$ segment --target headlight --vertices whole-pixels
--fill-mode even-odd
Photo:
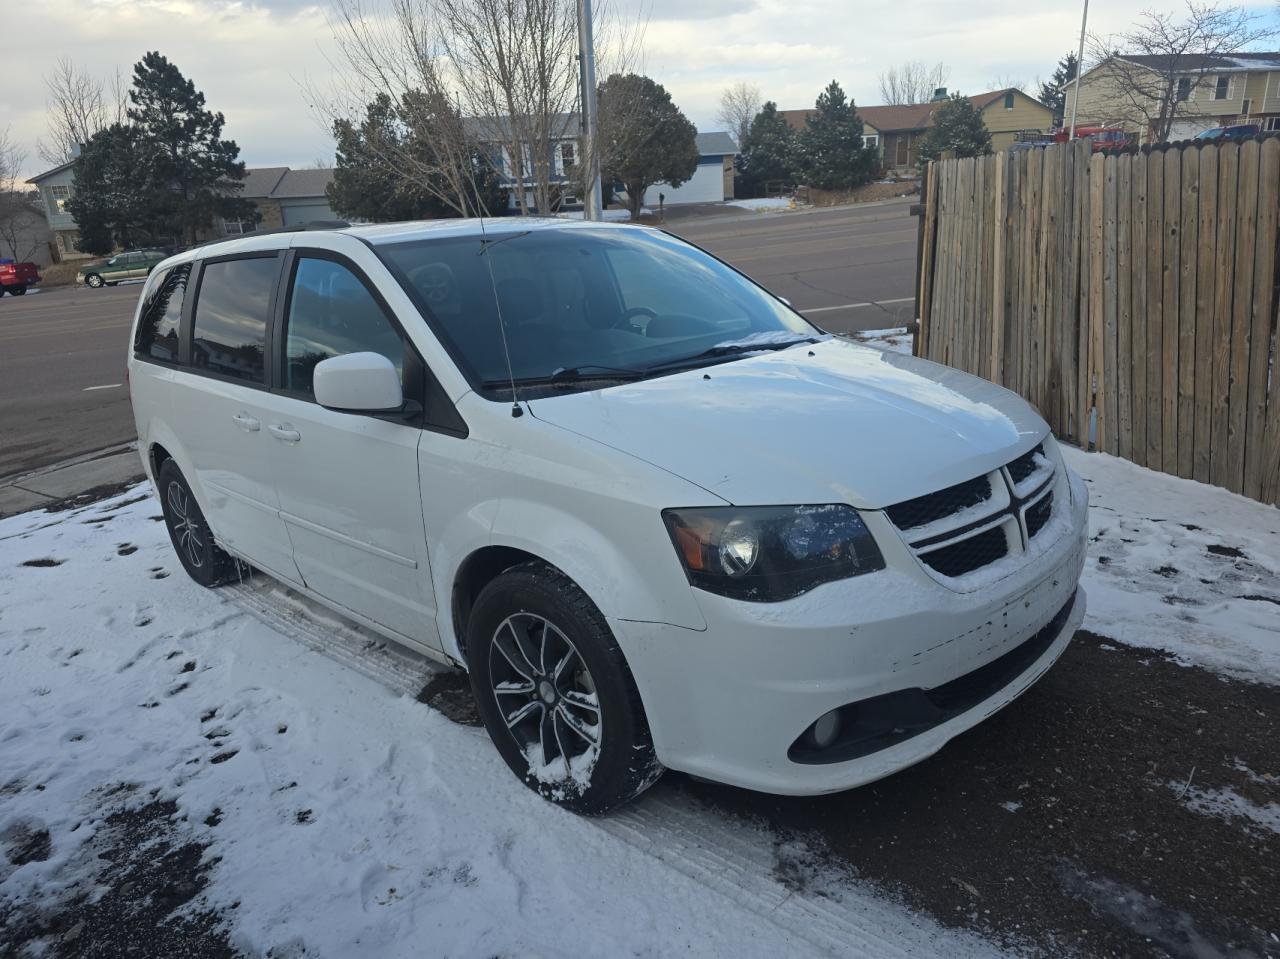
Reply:
[[[776,602],[800,595],[821,584],[884,569],[883,557],[856,510],[840,505],[758,507],[719,507],[663,510],[662,515],[691,585],[732,598],[758,602]]]

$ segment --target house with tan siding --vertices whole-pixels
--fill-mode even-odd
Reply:
[[[890,105],[858,107],[857,111],[864,124],[864,138],[878,147],[884,168],[890,170],[911,170],[917,166],[919,143],[932,126],[935,112],[947,95],[946,89],[940,89],[931,102],[909,105]],[[1023,131],[1049,132],[1052,127],[1052,110],[1017,88],[1007,88],[967,97],[981,116],[991,136],[993,151],[1007,150],[1014,141],[1017,133]],[[788,110],[779,112],[794,129],[801,130],[812,110]]]
[[[1142,143],[1154,139],[1151,118],[1161,116],[1158,94],[1176,97],[1178,102],[1169,140],[1187,139],[1211,127],[1256,123],[1265,131],[1280,131],[1280,51],[1213,56],[1124,55],[1111,58],[1081,74],[1077,124],[1117,126],[1137,135]],[[1075,95],[1074,87],[1067,87],[1065,114],[1070,117]]]

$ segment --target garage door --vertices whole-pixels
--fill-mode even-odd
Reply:
[[[283,224],[287,226],[300,225],[313,221],[339,219],[335,213],[324,200],[313,202],[304,202],[286,205],[282,204],[282,214]]]

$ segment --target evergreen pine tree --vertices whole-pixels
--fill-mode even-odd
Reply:
[[[632,218],[638,217],[646,190],[655,183],[665,183],[676,188],[691,178],[696,171],[699,157],[696,142],[696,128],[674,103],[668,91],[650,78],[635,74],[613,74],[598,87],[599,123],[598,142],[605,186],[615,181],[622,184]]]
[[[741,152],[734,162],[739,174],[739,187],[744,197],[764,196],[771,184],[786,186],[794,185],[795,179],[797,148],[797,133],[778,112],[776,103],[768,101],[753,119],[741,146]]]
[[[175,237],[189,243],[196,241],[199,231],[210,227],[215,216],[231,219],[252,219],[255,214],[253,204],[233,194],[245,176],[245,164],[238,160],[239,148],[234,141],[222,139],[224,114],[208,111],[204,95],[174,65],[158,52],[148,52],[135,67],[127,114],[151,152],[148,187],[160,212],[167,217]]]
[[[80,234],[80,250],[104,256],[117,248],[167,240],[165,221],[158,215],[152,195],[139,184],[147,181],[151,160],[149,146],[141,141],[136,126],[116,123],[96,133],[84,144],[75,164],[72,195],[67,202],[67,210],[76,220]]]
[[[847,191],[869,182],[879,170],[878,150],[863,143],[863,124],[852,101],[848,100],[839,83],[833,80],[817,98],[815,112],[806,119],[806,128],[799,134],[799,166],[807,185],[824,190]]]
[[[1039,101],[1052,111],[1055,126],[1062,126],[1065,109],[1066,90],[1075,78],[1077,67],[1077,58],[1075,53],[1069,51],[1059,62],[1050,79],[1042,83],[1039,96]]]
[[[945,150],[953,151],[956,157],[970,157],[992,153],[990,134],[985,125],[980,114],[969,99],[958,94],[953,94],[937,106],[933,115],[933,124],[921,142],[919,153],[920,164],[938,159]]]

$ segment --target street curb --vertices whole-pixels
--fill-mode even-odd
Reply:
[[[35,470],[0,479],[0,518],[42,508],[49,509],[97,490],[111,490],[137,482],[146,476],[138,455],[136,441],[87,453]]]

